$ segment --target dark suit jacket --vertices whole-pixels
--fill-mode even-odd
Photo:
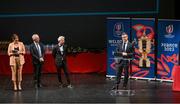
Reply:
[[[61,66],[63,61],[66,62],[67,46],[65,43],[63,46],[63,51],[64,49],[63,54],[61,54],[59,45],[56,45],[53,50],[52,53],[53,56],[55,60],[55,62],[57,66]]]
[[[40,60],[39,62],[40,57],[38,53],[38,51],[34,43],[33,42],[30,46],[30,52],[32,56],[33,65],[34,64],[41,64]],[[39,43],[41,50],[42,57],[44,57],[44,51],[45,53],[44,47],[45,46],[41,43]]]
[[[127,45],[126,51],[125,51],[127,54],[127,56],[122,56],[123,49],[122,48],[123,43],[121,43],[117,46],[116,51],[114,55],[117,57],[123,57],[125,59],[133,58],[134,56],[134,49],[132,43],[128,42]],[[124,63],[128,63],[128,61],[124,61]],[[120,60],[121,63],[123,60]]]

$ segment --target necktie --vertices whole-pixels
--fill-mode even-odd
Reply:
[[[125,48],[126,44],[124,41],[123,48],[123,52],[125,52]]]
[[[39,57],[43,57],[42,56],[39,44],[37,42],[36,45],[38,51]]]

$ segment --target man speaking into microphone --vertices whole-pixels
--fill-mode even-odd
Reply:
[[[123,88],[125,89],[127,86],[129,75],[129,69],[128,71],[130,63],[129,59],[133,58],[134,54],[134,49],[132,43],[131,44],[128,40],[128,35],[126,33],[122,33],[121,38],[122,38],[122,42],[118,45],[116,51],[114,55],[118,57],[122,57],[121,58],[116,64],[117,68],[117,73],[115,85],[112,89],[115,90],[113,89],[118,89],[119,85],[121,81],[121,76],[124,68],[124,77]]]

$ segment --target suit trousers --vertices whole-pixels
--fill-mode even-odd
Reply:
[[[33,64],[34,68],[34,76],[35,84],[38,85],[41,83],[41,72],[42,64],[38,63],[40,64]]]
[[[68,85],[69,83],[70,85],[70,80],[68,72],[67,65],[65,61],[61,61],[61,63],[57,65],[56,64],[58,78],[59,82],[62,83],[61,73],[63,69]]]
[[[124,79],[123,86],[126,86],[128,82],[129,74],[129,62],[125,61],[124,63],[123,61],[118,65],[117,69],[117,73],[116,82],[117,85],[120,84],[121,80],[121,78],[123,70],[124,70]]]

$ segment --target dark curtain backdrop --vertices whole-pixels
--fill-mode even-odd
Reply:
[[[158,14],[134,14],[114,15],[116,14],[108,15],[87,15],[71,16],[73,15],[67,16],[43,16],[35,17],[31,16],[25,17],[10,17],[6,16],[1,18],[2,15],[15,14],[30,14],[37,13],[35,14],[42,13],[64,13],[99,12],[128,12],[151,11],[156,11],[156,0],[102,0],[89,0],[91,1],[77,0],[73,1],[69,0],[63,0],[49,1],[51,0],[41,1],[34,0],[28,1],[20,1],[2,0],[0,3],[0,41],[4,41],[9,40],[12,33],[17,33],[20,35],[20,39],[26,44],[31,44],[31,37],[33,33],[38,33],[40,36],[43,43],[48,44],[56,44],[58,35],[62,35],[66,36],[67,43],[72,46],[86,48],[90,48],[101,49],[106,48],[106,17],[131,17],[140,18],[138,17],[144,18],[148,17],[169,18],[174,18],[174,0],[160,0],[160,10]]]

